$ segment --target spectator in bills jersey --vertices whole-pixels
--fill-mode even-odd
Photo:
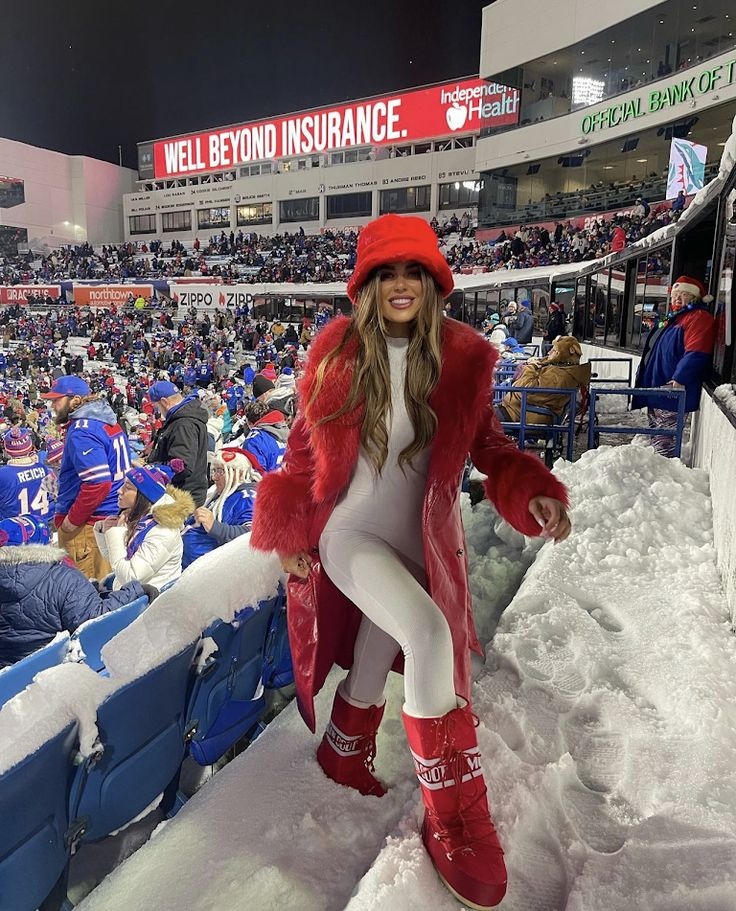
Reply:
[[[234,447],[228,447],[220,450],[212,459],[212,474],[215,487],[210,490],[204,506],[198,507],[187,522],[183,538],[183,569],[200,556],[250,531],[255,493],[255,486],[262,473],[262,469],[257,460],[250,452]]]
[[[65,548],[81,571],[89,578],[103,579],[110,571],[110,564],[101,554],[96,541],[93,527],[96,522],[118,514],[117,496],[125,475],[131,466],[131,457],[127,438],[109,404],[96,396],[90,394],[90,387],[79,376],[69,375],[55,380],[49,392],[41,396],[50,401],[56,423],[66,426],[65,445],[58,477],[58,491],[54,519],[59,535],[59,545]]]
[[[280,467],[285,452],[289,429],[284,413],[265,400],[248,403],[245,407],[245,415],[250,426],[250,430],[240,445],[254,456],[264,473],[273,471]]]
[[[27,427],[14,427],[3,436],[3,447],[8,463],[0,468],[0,520],[21,515],[30,515],[42,522],[49,522],[53,516],[54,501],[49,468],[40,462]]]

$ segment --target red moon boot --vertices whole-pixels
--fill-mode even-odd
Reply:
[[[439,718],[417,718],[402,714],[421,789],[426,812],[422,829],[423,841],[440,877],[451,893],[467,906],[480,911],[495,907],[503,898],[506,890],[507,878],[503,852],[490,816],[475,729],[477,720],[467,704]]]
[[[339,784],[353,788],[362,794],[380,797],[386,793],[386,789],[374,775],[373,761],[376,754],[376,736],[384,711],[384,706],[358,707],[349,703],[337,689],[330,721],[316,754],[318,762],[327,776]]]

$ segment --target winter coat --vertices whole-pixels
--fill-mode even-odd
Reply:
[[[460,483],[468,452],[477,468],[489,477],[485,484],[487,496],[510,524],[527,535],[538,535],[540,528],[528,510],[529,499],[540,494],[567,501],[567,492],[537,457],[520,452],[513,441],[503,435],[491,406],[490,391],[497,353],[477,331],[448,317],[442,323],[442,368],[440,380],[429,401],[439,421],[432,445],[422,513],[422,527],[428,591],[447,618],[453,640],[456,691],[466,699],[470,694],[470,648],[481,653],[473,622],[466,551],[460,512]],[[337,411],[348,395],[359,340],[353,338],[330,369],[318,398],[306,415],[301,408],[290,434],[281,471],[267,474],[259,483],[250,545],[286,556],[307,550],[316,564],[306,582],[292,577],[289,584],[288,622],[299,708],[310,729],[315,729],[313,700],[335,661],[345,668],[351,667],[355,639],[361,619],[360,612],[318,567],[319,539],[342,491],[350,480],[358,456],[363,404],[334,420],[317,426],[316,421]],[[315,339],[300,390],[300,401],[309,403],[319,362],[342,340],[349,321],[341,316],[330,323]],[[394,669],[403,670],[403,656],[398,656]]]
[[[566,318],[563,310],[558,310],[550,313],[546,329],[545,337],[545,341],[551,344],[557,337],[565,334],[566,326]]]
[[[685,411],[690,412],[698,410],[702,384],[709,367],[715,340],[715,321],[705,304],[697,304],[670,317],[663,327],[654,327],[647,337],[635,384],[637,388],[655,388],[663,386],[673,379],[685,387]],[[632,409],[648,407],[677,412],[677,399],[651,395],[640,394],[632,397]]]
[[[626,234],[623,228],[618,225],[613,231],[611,245],[611,252],[620,252],[625,248],[627,239]]]
[[[181,459],[184,463],[184,470],[174,475],[172,482],[174,486],[190,493],[196,506],[203,505],[208,487],[207,474],[207,423],[208,415],[195,394],[187,397],[167,415],[164,423],[157,435],[148,462],[168,464],[172,459]]]
[[[93,585],[72,563],[63,550],[55,546],[34,544],[0,547],[0,669],[29,655],[49,642],[60,632],[65,630],[72,632],[85,621],[122,606],[145,594],[139,583],[133,582],[103,599]]]
[[[114,575],[113,590],[117,591],[125,584],[134,580],[151,585],[159,589],[181,576],[183,551],[182,529],[186,519],[194,512],[194,504],[190,494],[169,485],[166,494],[152,508],[151,515],[155,522],[133,554],[128,558],[125,537],[128,530],[124,527],[113,527],[104,532],[99,522],[93,528],[100,553],[109,561]]]
[[[527,308],[523,307],[517,312],[514,333],[514,334],[520,344],[523,345],[530,343],[532,339],[534,324],[532,313]]]
[[[556,362],[542,361],[537,363],[526,364],[520,376],[512,383],[514,387],[530,388],[534,387],[568,389],[590,385],[591,365],[568,362]],[[559,414],[569,402],[569,398],[548,393],[532,393],[527,396],[527,406],[535,406],[548,408]],[[504,397],[501,403],[513,423],[521,420],[522,394],[510,392]],[[527,411],[526,422],[530,424],[552,424],[550,416]]]

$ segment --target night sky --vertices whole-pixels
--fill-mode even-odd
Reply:
[[[350,3],[343,0],[252,0],[240,3],[110,0],[0,1],[0,136],[71,154],[82,154],[117,162],[120,143],[125,166],[137,167],[135,142],[281,114],[473,74],[478,70],[482,10],[490,0],[373,0]]]

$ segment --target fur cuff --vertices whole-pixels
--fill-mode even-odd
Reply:
[[[519,453],[515,458],[509,460],[484,482],[485,494],[503,518],[518,531],[527,536],[532,537],[541,535],[541,528],[528,508],[529,501],[537,496],[544,496],[559,500],[567,507],[569,503],[568,490],[546,467],[537,457],[528,453]]]
[[[315,507],[308,484],[289,475],[288,471],[282,470],[266,475],[257,485],[250,544],[255,549],[265,551],[276,551],[280,556],[292,555],[309,549],[309,534]]]

